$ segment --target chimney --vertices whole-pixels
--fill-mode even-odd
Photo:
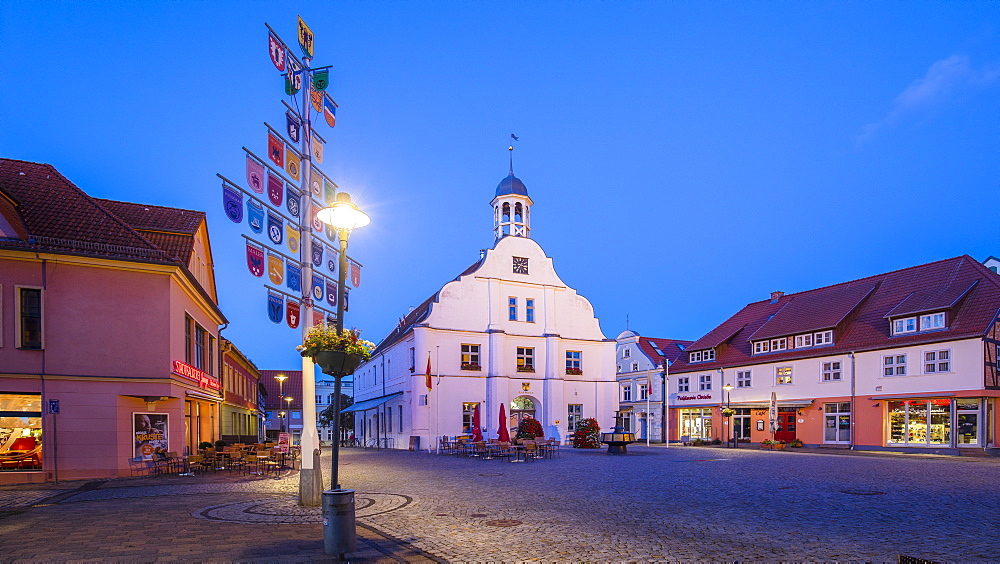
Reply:
[[[771,293],[771,299],[770,303],[774,304],[778,302],[780,298],[784,296],[784,292],[780,291],[775,291]]]

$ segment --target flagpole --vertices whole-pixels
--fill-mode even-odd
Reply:
[[[302,337],[304,341],[312,324],[314,312],[312,293],[312,282],[313,272],[311,255],[313,241],[311,228],[312,193],[311,189],[312,163],[310,103],[312,85],[310,65],[312,58],[306,55],[303,59],[302,78],[302,122],[300,126],[300,146],[302,154],[300,191],[309,205],[300,205],[299,224],[299,246],[303,275],[303,311],[301,315]],[[302,357],[303,390],[303,427],[301,443],[302,456],[299,485],[299,504],[303,506],[320,506],[321,494],[324,489],[322,471],[320,463],[320,445],[316,422],[315,385],[315,369],[311,357]],[[339,441],[341,437],[335,436],[333,441]]]

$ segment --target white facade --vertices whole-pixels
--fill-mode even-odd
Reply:
[[[662,437],[662,400],[663,374],[662,359],[654,359],[649,357],[639,344],[640,335],[627,329],[617,337],[616,361],[617,379],[619,386],[619,409],[628,410],[622,417],[627,431],[633,432],[638,440],[660,441]]]
[[[411,437],[419,437],[419,449],[433,446],[432,437],[468,434],[472,407],[478,403],[484,439],[498,437],[500,404],[504,404],[508,426],[514,428],[518,420],[528,414],[541,421],[545,435],[564,441],[570,436],[568,418],[595,417],[603,428],[613,426],[618,397],[615,376],[615,342],[604,337],[590,302],[564,283],[555,272],[553,262],[536,242],[526,236],[531,203],[521,182],[511,175],[501,184],[493,204],[521,204],[522,216],[509,237],[501,233],[493,249],[486,250],[481,260],[409,314],[379,346],[372,358],[355,372],[355,402],[384,399],[385,403],[359,415],[355,433],[370,438],[375,430],[397,448],[408,448]],[[428,359],[430,358],[432,389],[426,387]],[[503,217],[495,211],[494,228],[502,227]]]

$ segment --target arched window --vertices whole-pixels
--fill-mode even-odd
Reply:
[[[516,203],[515,208],[514,219],[515,223],[523,223],[523,208],[521,203]]]
[[[504,203],[502,207],[502,222],[510,222],[510,203]]]

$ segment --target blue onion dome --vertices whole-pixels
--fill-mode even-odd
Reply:
[[[527,190],[523,182],[514,176],[512,170],[507,177],[500,182],[496,190],[496,195],[497,197],[510,194],[514,194],[527,196]]]

